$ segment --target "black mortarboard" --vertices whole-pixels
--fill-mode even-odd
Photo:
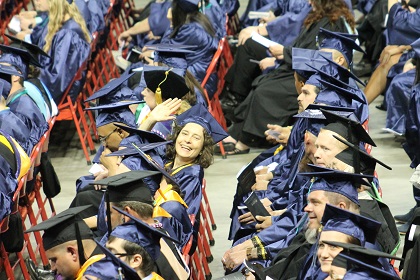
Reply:
[[[25,52],[21,54],[22,58],[29,63],[38,67],[44,67],[39,63],[38,58],[38,56],[44,56],[50,58],[50,56],[41,48],[37,45],[27,42],[16,37],[11,36],[7,34],[4,35],[9,38],[13,42],[9,45],[12,47],[16,47],[24,51],[26,51]]]
[[[111,223],[110,206],[110,202],[135,201],[140,202],[152,205],[154,201],[150,190],[143,180],[146,176],[147,177],[155,175],[160,173],[154,171],[134,170],[136,171],[131,171],[112,176],[101,180],[95,181],[89,184],[96,185],[102,185],[107,186],[107,190],[105,193],[105,201],[107,205],[106,209],[108,233],[110,233],[112,229]]]
[[[209,112],[203,105],[198,103],[188,110],[180,115],[177,116],[176,121],[177,124],[183,126],[190,122],[198,124],[202,126],[212,138],[215,144],[227,137],[228,135],[221,125],[217,121]]]
[[[323,242],[329,245],[344,248],[339,254],[343,258],[347,260],[347,271],[346,275],[343,279],[361,279],[359,278],[349,277],[353,269],[360,269],[365,270],[372,273],[376,277],[373,279],[380,279],[384,280],[391,279],[402,279],[393,274],[392,274],[383,269],[381,265],[378,260],[380,258],[394,259],[398,260],[402,260],[402,258],[379,251],[353,244],[347,243],[329,241],[325,240]]]
[[[125,125],[116,124],[116,126],[130,133],[130,135],[137,135],[144,141],[150,143],[160,142],[164,142],[167,140],[154,133],[149,131],[141,130],[135,128],[124,126]]]
[[[320,28],[319,33],[317,39],[321,42],[319,46],[320,49],[325,48],[334,49],[338,51],[343,54],[349,66],[352,65],[353,55],[353,50],[359,51],[365,54],[365,51],[356,43],[357,35],[350,34],[346,33],[333,32],[329,30],[323,29],[325,28]]]
[[[80,219],[77,215],[92,206],[90,205],[86,206],[81,206],[68,209],[36,225],[25,231],[25,233],[44,230],[43,238],[43,246],[46,251],[54,247],[70,241],[77,240],[79,258],[81,266],[85,261],[84,252],[82,240],[87,239],[93,239],[93,233],[83,220]]]
[[[373,174],[375,169],[376,163],[378,163],[387,169],[392,170],[392,168],[375,158],[370,155],[363,150],[357,145],[355,145],[341,138],[334,135],[333,137],[350,147],[346,149],[336,155],[336,158],[354,167],[354,152],[358,152],[360,157],[360,168],[362,172],[366,173]]]
[[[190,90],[185,82],[185,78],[181,75],[177,74],[173,71],[176,68],[171,68],[171,69],[164,71],[165,70],[145,71],[143,72],[144,78],[146,85],[151,91],[155,93],[156,104],[159,104],[166,100],[170,98],[178,98],[180,99],[187,94]]]
[[[320,110],[326,118],[328,122],[332,124],[335,123],[340,123],[344,125],[348,131],[345,134],[341,131],[335,131],[332,125],[330,130],[337,133],[346,139],[348,139],[353,143],[364,142],[376,147],[376,145],[372,139],[364,128],[353,114],[353,118],[349,118],[324,109],[320,109]],[[349,139],[350,134],[354,139]]]
[[[348,235],[358,239],[361,245],[364,246],[366,241],[367,242],[374,244],[379,230],[381,226],[381,223],[371,219],[354,213],[344,209],[327,204],[325,208],[321,223],[323,226],[322,231],[337,231]]]
[[[95,185],[102,185],[107,186],[107,190],[109,197],[109,202],[136,201],[145,203],[153,205],[153,201],[151,191],[143,181],[142,179],[148,177],[158,174],[160,172],[152,171],[140,171],[132,171],[126,172],[116,175],[100,180],[95,181],[90,184]]]
[[[95,241],[97,244],[98,248],[100,248],[105,255],[109,258],[116,267],[121,268],[124,276],[124,279],[140,280],[141,279],[139,275],[138,275],[136,271],[123,261],[112,253],[111,251],[96,240]]]
[[[323,57],[330,57],[332,60],[332,53],[328,52],[322,52],[316,50],[308,49],[296,48],[292,48],[292,68],[301,76],[307,80],[311,75],[315,73],[314,68],[319,69],[329,63]],[[313,68],[307,67],[311,65]],[[324,56],[319,55],[322,53]]]
[[[85,102],[86,102],[99,98],[106,96],[110,94],[119,90],[121,85],[135,73],[131,73],[129,74],[120,76],[119,78],[114,79],[110,81],[103,87],[97,91],[85,100]]]

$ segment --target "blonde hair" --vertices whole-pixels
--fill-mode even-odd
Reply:
[[[91,40],[90,34],[86,26],[86,24],[75,3],[70,4],[65,0],[49,0],[49,15],[48,32],[45,39],[46,43],[44,47],[44,51],[47,52],[50,50],[52,42],[54,36],[62,26],[67,16],[73,19],[81,28],[84,35],[85,39],[89,44]]]

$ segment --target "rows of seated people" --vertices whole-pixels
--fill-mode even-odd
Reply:
[[[232,221],[228,238],[234,243],[221,260],[227,274],[241,274],[247,269],[247,279],[400,279],[388,259],[394,259],[400,240],[399,233],[404,234],[410,230],[418,205],[405,215],[393,217],[378,206],[383,204],[379,195],[380,189],[378,178],[374,177],[376,164],[386,165],[368,154],[375,144],[365,130],[369,119],[368,104],[383,92],[388,108],[387,123],[404,129],[405,139],[404,148],[412,160],[411,167],[418,167],[419,140],[418,89],[420,71],[416,64],[420,55],[419,10],[415,1],[408,4],[389,0],[387,4],[388,20],[375,38],[371,33],[365,34],[364,42],[367,49],[371,41],[381,37],[383,50],[377,57],[377,64],[367,85],[352,73],[353,51],[359,51],[372,58],[372,50],[367,54],[358,44],[355,22],[350,1],[250,1],[241,22],[245,28],[239,33],[235,59],[225,78],[226,82],[221,102],[225,116],[231,123],[228,131],[230,135],[222,144],[229,155],[249,153],[251,147],[272,147],[255,158],[239,176],[230,217]],[[359,1],[358,6],[368,19],[373,17],[370,13],[383,7],[383,1]],[[352,239],[360,232],[370,237],[373,221],[378,222],[373,239]],[[407,262],[405,280],[414,277],[414,262]],[[418,201],[418,171],[412,177],[414,197]],[[247,14],[252,11],[267,12],[262,19],[255,21]],[[252,206],[260,200],[264,211]],[[354,252],[359,251],[370,252],[370,257]],[[395,220],[404,223],[397,228]],[[359,89],[359,85],[365,86],[364,90]]]
[[[235,245],[224,254],[222,261],[227,273],[241,273],[244,266],[255,274],[247,277],[282,279],[323,279],[343,274],[345,279],[394,279],[399,277],[389,262],[398,247],[399,237],[394,220],[385,215],[379,193],[380,185],[374,174],[376,164],[386,165],[369,155],[365,149],[375,145],[361,124],[367,124],[369,114],[367,104],[389,86],[386,81],[403,72],[404,59],[420,57],[419,35],[405,34],[416,30],[401,27],[398,17],[405,18],[407,26],[418,27],[410,21],[417,13],[389,0],[388,38],[391,45],[383,50],[380,62],[364,92],[357,86],[364,83],[350,72],[354,50],[363,51],[356,43],[355,24],[351,4],[340,0],[261,2],[250,1],[247,10],[272,9],[261,25],[244,28],[239,35],[235,60],[226,76],[225,98],[221,105],[232,124],[229,137],[204,106],[203,94],[213,95],[216,85],[215,77],[203,89],[200,85],[220,39],[226,35],[224,14],[233,14],[238,5],[226,1],[219,7],[217,2],[177,0],[172,2],[152,2],[140,14],[138,23],[119,36],[121,49],[139,47],[143,51],[122,75],[88,98],[89,103],[95,99],[96,123],[102,146],[94,160],[96,170],[93,175],[81,177],[76,184],[78,192],[68,210],[34,227],[29,231],[44,231],[43,244],[54,272],[70,279],[103,279],[123,274],[130,279],[187,279],[185,265],[176,252],[197,237],[202,186],[204,171],[213,161],[213,145],[225,138],[223,144],[230,155],[249,152],[249,147],[266,145],[265,138],[276,144],[255,159],[240,178],[231,213],[232,222],[229,237]],[[37,1],[37,15],[24,15],[32,20],[18,37],[43,49],[31,54],[26,65],[37,60],[41,67],[40,84],[50,91],[54,100],[59,101],[75,66],[86,59],[90,38],[89,31],[72,2]],[[413,167],[417,166],[418,152],[418,70],[409,70],[417,73],[417,82],[409,94],[412,101],[404,112],[407,119],[407,150],[413,158]],[[3,54],[7,77],[10,81],[11,103],[27,95],[21,83],[25,65]],[[255,217],[242,208],[251,193],[268,209],[269,215]],[[35,109],[30,109],[31,116],[21,116],[29,130],[40,133],[33,123]],[[251,38],[258,35],[272,39],[265,48]],[[75,84],[72,90],[77,95],[82,85]],[[14,79],[21,85],[12,93]],[[192,225],[189,215],[196,216]],[[57,13],[54,18],[47,11]]]
[[[77,182],[77,193],[68,210],[34,226],[28,232],[43,230],[43,247],[50,262],[52,271],[43,271],[28,260],[28,269],[32,278],[39,279],[55,274],[68,279],[101,279],[114,278],[123,273],[127,279],[188,279],[189,269],[179,252],[191,241],[190,251],[185,253],[192,255],[195,251],[198,235],[204,171],[213,161],[213,145],[228,135],[204,106],[206,93],[200,84],[221,38],[225,35],[226,14],[217,2],[181,1],[151,2],[146,22],[148,26],[159,28],[167,33],[146,47],[154,51],[154,62],[149,60],[149,55],[125,71],[120,78],[113,80],[85,101],[97,106],[89,107],[96,112],[96,124],[101,146],[94,159],[96,171],[90,176],[83,176]],[[29,63],[38,67],[39,80],[33,87],[42,86],[43,92],[50,93],[49,102],[59,102],[80,66],[89,56],[92,33],[103,28],[98,10],[91,1],[35,1],[36,12],[23,12],[19,15],[22,31],[16,35],[17,48],[29,47],[28,54],[17,54],[8,59],[15,50],[10,46],[2,46],[2,61],[12,65],[20,71],[6,69],[13,88],[4,87],[4,91],[9,91],[18,97],[10,96],[12,100],[29,96],[25,72]],[[83,86],[83,79],[71,85],[70,95],[75,98]],[[16,110],[30,114],[25,120],[35,122],[34,108],[20,108]],[[156,9],[165,15],[169,10],[167,23],[157,18]],[[70,255],[62,254],[62,249],[76,252],[77,257],[70,262]],[[26,58],[26,68],[16,62],[16,55]],[[26,87],[14,88],[14,80],[24,82]],[[122,264],[108,252],[105,246],[124,261]],[[227,0],[223,9],[234,9]],[[159,242],[161,236],[169,240]],[[98,246],[93,239],[100,240]],[[31,95],[32,100],[41,102]],[[85,220],[79,223],[73,220]],[[121,237],[120,242],[114,237]]]

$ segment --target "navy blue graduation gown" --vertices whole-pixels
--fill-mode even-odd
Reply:
[[[226,15],[223,11],[221,7],[219,5],[216,0],[210,0],[208,5],[204,8],[204,13],[210,21],[215,32],[216,37],[220,40],[224,37],[226,36]]]
[[[283,14],[267,24],[266,27],[270,40],[274,41],[285,46],[290,46],[295,40],[299,34],[301,30],[304,21],[307,16],[312,9],[308,2],[304,0],[289,0],[287,9]]]
[[[18,184],[17,180],[15,176],[17,174],[12,174],[11,169],[9,165],[6,160],[0,157],[0,183],[1,181],[0,188],[0,221],[4,219],[9,213],[10,215],[13,204],[13,196]]]
[[[96,1],[97,0],[87,0],[89,1],[81,0],[75,0],[75,4],[76,4],[81,14],[85,21],[87,28],[89,31],[91,35],[96,32],[99,31],[103,30],[105,27],[105,22],[103,14],[101,8]]]
[[[218,46],[218,39],[209,35],[199,23],[195,22],[191,22],[183,25],[179,28],[178,32],[174,38],[169,37],[173,29],[168,29],[161,41],[161,43],[169,44],[188,45],[192,45],[197,47],[191,49],[195,52],[186,54],[186,58],[189,70],[197,80],[201,83],[205,76],[208,67]],[[217,75],[212,75],[207,83],[205,87],[211,96],[215,92],[217,85]]]
[[[170,173],[181,188],[181,192],[185,195],[183,199],[188,206],[188,210],[187,211],[189,215],[194,215],[198,217],[199,210],[202,197],[202,184],[204,176],[204,171],[202,167],[196,164],[194,164],[180,169],[176,169]]]
[[[177,246],[180,250],[187,244],[193,232],[192,225],[190,220],[186,208],[182,204],[177,201],[167,201],[159,205],[173,217],[155,217],[162,225],[163,229],[165,229],[171,237],[177,238],[181,243]]]
[[[238,0],[220,0],[219,3],[222,9],[224,14],[228,14],[229,16],[229,17],[234,15],[237,11],[238,10],[240,5]]]
[[[170,23],[166,16],[168,11],[171,6],[172,2],[170,1],[166,1],[161,3],[155,2],[151,3],[150,6],[150,13],[148,18],[148,22],[150,27],[150,29],[155,36],[163,36],[166,30],[170,29]]]
[[[59,104],[63,94],[80,67],[86,61],[90,54],[90,46],[84,38],[84,34],[79,26],[72,18],[64,23],[59,31],[54,35],[50,49],[48,53],[50,57],[39,56],[39,60],[43,68],[40,68],[41,72],[40,79],[44,83],[51,93],[55,102]],[[44,23],[35,27],[34,32],[31,36],[31,41],[42,49],[45,45],[45,38],[48,28],[48,23]],[[69,93],[74,101],[84,85],[85,72],[82,79],[74,83]]]
[[[409,103],[409,107],[406,122],[406,142],[403,146],[406,152],[412,161],[410,165],[411,168],[416,168],[420,163],[420,110],[420,84],[418,84],[413,87],[410,98]]]
[[[297,279],[302,280],[324,280],[329,275],[321,271],[319,262],[317,256],[318,244],[316,243],[314,244],[313,244],[303,265],[302,269]]]
[[[401,4],[396,3],[392,6],[388,13],[387,32],[388,45],[409,45],[420,37],[420,9],[418,9],[412,13],[402,8]]]
[[[415,68],[407,72],[396,75],[386,91],[387,109],[386,123],[385,127],[400,134],[405,134],[405,128],[406,116],[408,112],[408,106],[410,95],[411,89],[413,85],[415,77]]]
[[[39,141],[43,135],[48,129],[48,124],[37,106],[34,102],[26,93],[24,88],[19,91],[9,95],[7,99],[7,105],[10,109],[26,126],[30,130],[28,147],[24,150],[32,151],[33,147],[38,144]]]
[[[8,108],[4,110],[0,111],[0,130],[4,131],[12,137],[19,143],[26,153],[30,155],[32,145],[29,141],[30,137],[30,131],[23,121],[19,118]]]
[[[108,259],[108,257],[104,257],[104,258],[89,265],[84,274],[84,275],[89,276],[97,277],[98,279],[109,280],[113,280],[118,279],[119,271],[118,273],[118,268],[114,263],[112,260]]]

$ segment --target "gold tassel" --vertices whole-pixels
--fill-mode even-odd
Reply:
[[[165,71],[165,77],[163,81],[159,83],[155,92],[155,98],[156,102],[158,105],[162,103],[163,102],[162,98],[162,94],[160,86],[166,81],[169,73],[173,68],[168,69],[170,70]]]

